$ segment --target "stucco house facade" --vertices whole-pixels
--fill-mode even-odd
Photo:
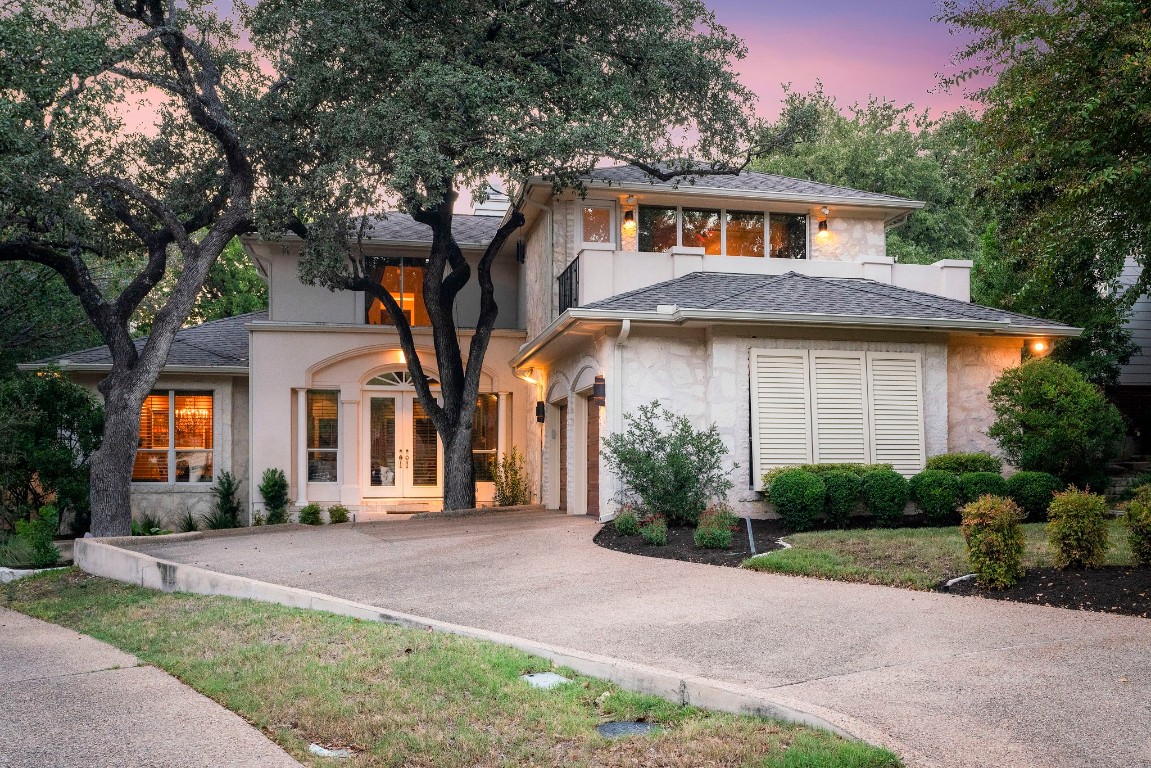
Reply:
[[[514,445],[525,455],[536,501],[573,514],[613,516],[616,484],[599,456],[603,437],[624,428],[624,415],[655,399],[701,426],[718,425],[736,483],[728,501],[742,514],[766,514],[759,478],[769,467],[814,462],[888,462],[908,476],[921,469],[927,456],[950,451],[992,449],[987,388],[1003,369],[1019,364],[1025,344],[1036,350],[1079,329],[970,303],[970,261],[947,260],[928,265],[895,264],[886,254],[886,234],[923,205],[915,201],[755,172],[662,183],[631,167],[599,168],[587,179],[586,194],[555,197],[546,179],[526,184],[520,203],[528,221],[499,254],[493,272],[500,312],[485,362],[473,442],[479,503],[491,502],[490,461]],[[261,508],[256,485],[266,468],[284,469],[296,503],[345,504],[362,518],[441,508],[443,461],[435,431],[418,404],[387,311],[363,295],[303,285],[297,276],[299,242],[246,240],[245,247],[270,288],[269,311],[183,330],[141,421],[141,450],[133,506],[169,515],[210,504],[209,480],[226,469],[241,477],[254,510]],[[377,275],[411,321],[425,371],[437,369],[419,289],[430,232],[404,215],[393,214],[376,222],[363,246],[377,259]],[[454,230],[466,257],[475,261],[502,221],[508,201],[496,196],[470,215],[458,215]],[[107,360],[103,349],[63,356],[54,362],[93,386]],[[478,313],[478,290],[473,282],[458,301],[457,324],[464,330]]]

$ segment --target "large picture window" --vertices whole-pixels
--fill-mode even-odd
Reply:
[[[214,481],[214,463],[213,396],[211,392],[182,392],[170,390],[166,392],[154,392],[147,397],[141,409],[138,437],[138,449],[132,477],[134,482],[210,483]]]
[[[308,482],[325,483],[334,483],[338,481],[338,431],[339,395],[338,391],[327,391],[309,390],[307,394],[306,413],[308,421],[307,426],[307,442]]]
[[[372,270],[372,279],[380,285],[394,298],[411,327],[430,326],[430,320],[422,294],[423,279],[427,263],[427,258],[388,257],[375,260]],[[379,299],[368,296],[366,311],[366,323],[373,325],[391,325],[393,321],[390,312]]]
[[[785,214],[719,209],[640,205],[638,213],[638,247],[641,252],[668,252],[678,246],[703,249],[705,255],[806,259],[808,249],[807,216],[803,214]]]

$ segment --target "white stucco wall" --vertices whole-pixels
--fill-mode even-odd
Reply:
[[[948,367],[947,371],[949,400],[948,421],[948,452],[985,451],[998,455],[1000,451],[994,440],[987,436],[986,431],[994,421],[995,415],[988,401],[989,386],[1005,369],[1020,365],[1023,341],[1019,339],[1000,339],[984,337],[965,337],[952,340],[949,346]]]
[[[270,322],[254,325],[251,346],[251,422],[252,468],[249,481],[255,509],[262,509],[262,500],[255,488],[265,469],[275,467],[284,470],[289,479],[293,501],[300,501],[296,392],[307,388],[339,389],[341,401],[339,483],[306,483],[305,499],[326,505],[338,502],[357,510],[364,502],[361,496],[361,385],[370,372],[386,365],[400,365],[397,334],[389,327],[330,328],[282,325]],[[530,477],[538,477],[538,435],[534,415],[537,387],[516,377],[507,362],[525,340],[523,331],[498,330],[493,333],[485,361],[481,391],[508,394],[505,445],[516,444],[526,455]],[[414,337],[426,370],[435,376],[434,348],[429,330],[416,329]],[[471,334],[461,333],[461,345],[466,352]],[[439,500],[427,500],[430,509],[438,508]]]

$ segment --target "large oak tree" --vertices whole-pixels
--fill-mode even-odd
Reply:
[[[481,195],[491,177],[502,179],[513,195],[527,177],[549,178],[556,191],[580,186],[580,176],[605,158],[638,164],[662,179],[702,173],[731,173],[747,162],[753,96],[738,83],[731,66],[745,54],[742,42],[719,24],[703,3],[690,0],[442,0],[432,3],[403,0],[263,0],[251,16],[253,39],[286,81],[282,102],[266,113],[268,134],[281,151],[268,160],[269,192],[261,221],[269,236],[285,226],[304,238],[301,279],[335,289],[363,291],[382,301],[393,319],[420,402],[438,430],[445,453],[444,508],[468,508],[476,503],[470,440],[481,369],[498,311],[491,274],[492,262],[525,217],[514,206],[477,264],[481,301],[477,316],[459,319],[471,331],[465,356],[457,329],[455,300],[474,274],[453,236],[454,205],[462,189]],[[402,210],[430,228],[431,240],[422,291],[432,327],[442,401],[437,401],[416,351],[411,327],[393,297],[372,278],[372,259],[359,241],[369,212]]]
[[[92,530],[95,535],[124,535],[130,531],[129,496],[140,408],[163,367],[175,334],[184,323],[218,255],[236,234],[251,229],[251,203],[256,181],[252,152],[244,135],[245,115],[276,90],[265,87],[254,58],[237,50],[235,33],[207,3],[160,0],[45,0],[0,5],[0,261],[30,261],[59,274],[112,354],[111,371],[98,385],[105,407],[104,441],[90,459]],[[133,316],[151,290],[169,274],[171,254],[179,254],[181,265],[165,302],[156,313],[147,342],[138,348],[130,335]],[[96,276],[108,262],[118,262],[128,281],[116,291]]]

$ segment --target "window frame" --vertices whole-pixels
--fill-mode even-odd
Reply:
[[[603,250],[616,250],[618,242],[617,206],[614,202],[597,200],[591,201],[579,201],[578,212],[579,241],[582,249]],[[584,236],[585,231],[584,224],[584,210],[588,208],[594,208],[606,210],[609,215],[609,239],[605,242],[599,242],[587,241]]]
[[[142,448],[139,444],[140,439],[139,428],[137,430],[137,445],[136,456],[145,453],[157,455],[165,454],[167,480],[140,480],[133,477],[130,483],[153,489],[157,486],[177,486],[193,488],[197,487],[208,488],[217,481],[220,473],[219,458],[217,409],[219,397],[216,388],[167,388],[151,390],[147,396],[160,395],[167,397],[168,433],[168,446],[164,448]],[[212,445],[211,449],[183,448],[177,447],[176,430],[176,398],[181,396],[207,396],[211,398],[211,425]],[[177,480],[177,454],[191,451],[211,454],[211,475],[209,480]]]
[[[308,422],[305,426],[304,433],[307,476],[306,482],[310,484],[327,485],[339,485],[341,473],[340,460],[340,435],[342,427],[341,416],[340,389],[312,389],[305,390],[305,412]],[[313,394],[335,395],[336,423],[336,448],[311,448],[310,432],[312,428],[311,404]],[[332,480],[313,480],[311,473],[313,454],[330,454],[334,455],[335,471]]]
[[[797,213],[746,206],[710,206],[703,203],[677,204],[650,202],[635,205],[635,215],[638,222],[640,215],[640,209],[646,207],[676,210],[676,244],[673,248],[692,247],[683,245],[683,209],[694,210],[719,211],[721,253],[710,255],[737,258],[779,258],[770,256],[770,235],[772,215],[781,216],[802,216],[804,220],[805,239],[804,244],[804,256],[800,259],[779,259],[783,261],[811,261],[812,251],[811,223],[812,217],[808,212]],[[764,230],[765,252],[763,256],[734,256],[728,253],[728,217],[729,213],[742,214],[762,214],[764,218]],[[667,253],[664,251],[638,251],[642,253]],[[585,248],[590,246],[585,243]]]

